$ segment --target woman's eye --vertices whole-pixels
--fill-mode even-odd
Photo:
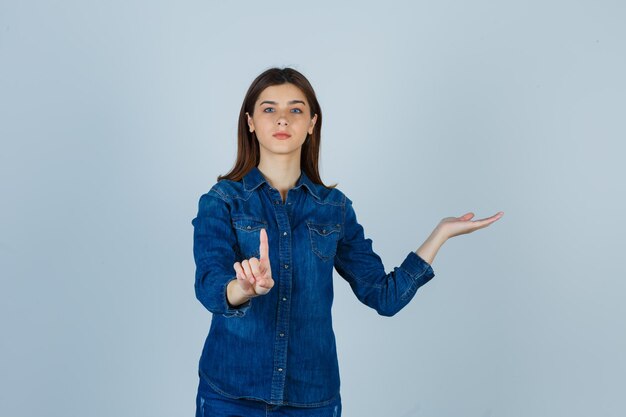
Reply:
[[[274,108],[270,107],[267,107],[262,111],[268,113],[273,112]],[[302,110],[298,108],[295,108],[291,110],[294,111],[299,114],[302,113]],[[269,111],[270,110],[272,111]]]

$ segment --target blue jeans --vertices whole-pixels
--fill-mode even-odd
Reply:
[[[261,401],[246,399],[232,399],[224,396],[216,392],[200,377],[196,402],[196,417],[266,417],[273,416],[277,417],[281,416],[288,417],[341,417],[342,406],[340,396],[334,401],[326,406],[316,407],[298,407],[271,405]]]

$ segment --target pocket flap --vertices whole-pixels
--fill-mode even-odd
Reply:
[[[232,220],[233,227],[240,230],[247,231],[254,231],[263,228],[267,229],[268,223],[262,220],[251,218],[241,218],[237,219]]]
[[[340,233],[341,229],[341,224],[322,224],[314,223],[307,221],[307,225],[311,231],[313,231],[322,236],[327,236],[332,233],[336,232]]]

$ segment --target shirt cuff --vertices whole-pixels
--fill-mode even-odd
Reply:
[[[431,265],[429,264],[413,251],[411,251],[407,256],[400,266],[400,267],[416,281],[418,288],[432,279],[435,275]]]

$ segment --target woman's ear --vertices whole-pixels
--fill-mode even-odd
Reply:
[[[316,113],[312,119],[311,118],[310,128],[308,133],[311,134],[313,133],[313,129],[315,124],[317,120],[317,115]]]
[[[247,122],[249,127],[250,132],[253,132],[254,130],[254,125],[253,120],[250,116],[248,112],[245,112],[247,118]]]

